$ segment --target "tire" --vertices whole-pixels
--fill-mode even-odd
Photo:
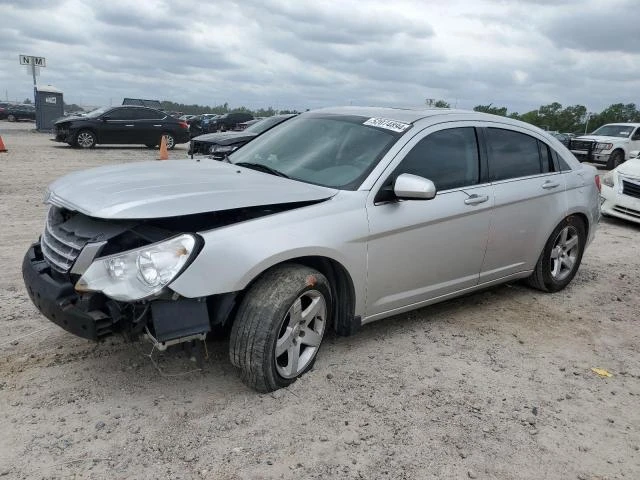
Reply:
[[[607,162],[607,168],[610,170],[615,168],[621,164],[625,162],[625,156],[623,151],[619,150],[615,150],[610,156]]]
[[[167,140],[167,149],[169,150],[173,150],[175,147],[175,137],[170,133],[163,133],[162,136],[165,136]]]
[[[575,276],[581,261],[586,241],[585,225],[582,220],[573,216],[568,217],[555,228],[547,242],[532,274],[527,280],[528,284],[534,288],[547,292],[556,292],[565,288]]]
[[[75,141],[75,145],[80,148],[87,149],[95,147],[97,139],[95,134],[89,130],[80,130],[76,136]]]
[[[241,379],[248,386],[260,392],[267,392],[288,386],[303,374],[311,369],[332,316],[330,286],[326,278],[316,270],[298,264],[283,264],[266,272],[250,287],[240,305],[230,334],[230,361],[241,370]]]
[[[10,113],[7,117],[7,121],[10,122],[16,122],[17,120],[15,116],[11,114]]]

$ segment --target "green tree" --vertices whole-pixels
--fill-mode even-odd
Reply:
[[[474,111],[503,116],[507,116],[507,107],[493,107],[491,103],[487,105],[478,105],[473,108]]]
[[[450,104],[447,102],[443,100],[437,100],[434,104],[433,106],[436,108],[451,108]]]

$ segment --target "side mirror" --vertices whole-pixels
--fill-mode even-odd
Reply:
[[[395,196],[399,199],[427,200],[435,198],[436,193],[436,188],[434,183],[430,180],[416,175],[404,173],[397,177],[394,183],[393,189]]]

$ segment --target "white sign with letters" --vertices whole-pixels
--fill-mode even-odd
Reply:
[[[43,57],[39,57],[23,55],[19,55],[20,65],[32,65],[38,67],[46,67],[46,59]]]

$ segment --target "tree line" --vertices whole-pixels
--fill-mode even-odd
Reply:
[[[485,105],[478,105],[473,108],[474,111],[482,112],[517,119],[535,125],[545,130],[569,133],[583,134],[585,131],[590,132],[607,123],[633,122],[640,122],[640,112],[634,103],[625,104],[621,103],[613,104],[598,112],[589,112],[585,106],[581,105],[564,106],[556,101],[548,105],[542,105],[537,109],[521,114],[517,112],[508,112],[507,107],[498,107],[491,104]],[[434,106],[449,108],[449,104],[444,101],[437,101]]]
[[[225,102],[224,104],[213,106],[209,106],[194,104],[185,104],[168,101],[162,101],[161,103],[163,111],[177,112],[181,112],[184,114],[191,114],[193,115],[206,113],[217,114],[222,114],[236,112],[249,113],[257,117],[263,117],[272,116],[278,114],[282,114],[301,113],[295,110],[277,110],[271,107],[252,110],[244,106],[232,108]]]

